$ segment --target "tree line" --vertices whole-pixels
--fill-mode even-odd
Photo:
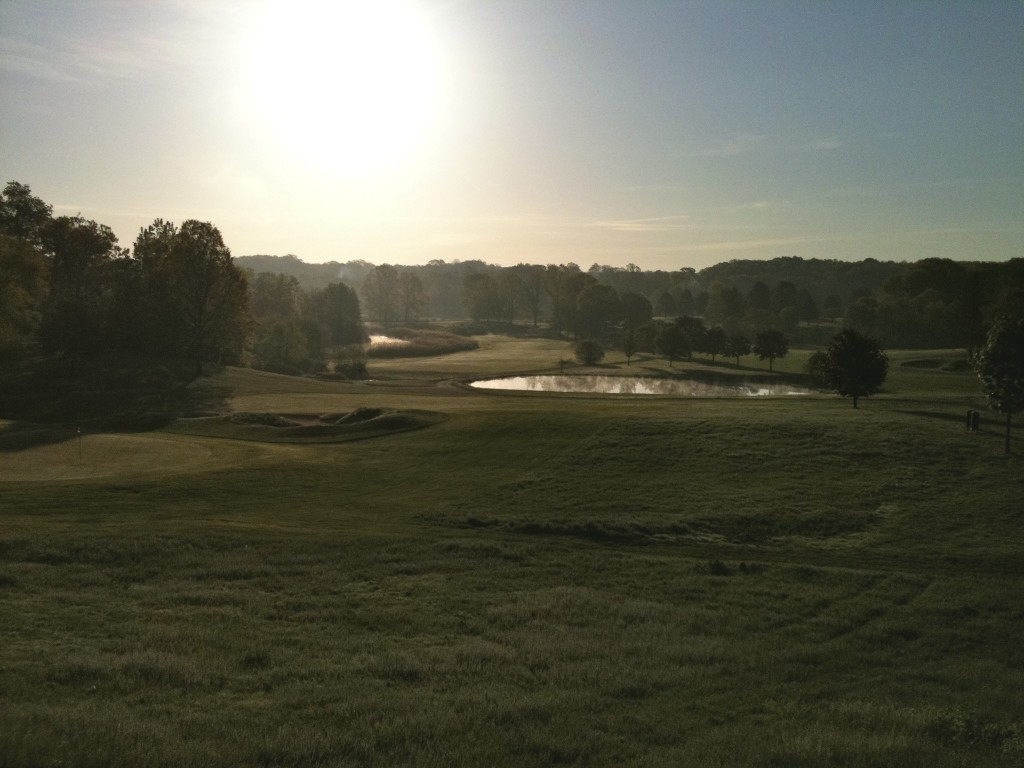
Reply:
[[[405,300],[387,296],[378,302],[363,292],[363,303],[375,303],[367,316],[379,322],[425,319],[455,320],[464,319],[532,325],[542,322],[561,332],[575,333],[574,300],[590,283],[610,287],[621,297],[641,296],[649,302],[655,317],[697,316],[711,326],[754,334],[774,327],[799,343],[822,345],[829,341],[836,325],[855,328],[893,347],[976,349],[984,338],[985,330],[998,315],[1024,312],[1024,258],[1000,263],[926,259],[911,263],[865,260],[858,262],[782,257],[765,261],[735,260],[699,270],[689,269],[644,271],[631,264],[623,268],[595,264],[585,270],[575,264],[520,264],[506,268],[476,260],[457,262],[431,261],[424,265],[390,267],[394,277],[405,282]],[[294,276],[302,286],[313,287],[340,280],[358,291],[379,267],[364,261],[306,264],[294,257],[251,256],[238,258],[238,264]]]
[[[104,362],[124,368],[172,364],[184,379],[202,374],[204,366],[245,363],[271,368],[303,367],[310,358],[322,358],[324,347],[363,342],[361,312],[356,292],[340,283],[309,292],[300,288],[296,279],[279,275],[247,273],[236,264],[218,229],[212,223],[190,220],[178,225],[160,218],[141,230],[130,249],[121,247],[111,228],[80,216],[54,216],[51,206],[32,194],[29,186],[13,181],[4,187],[0,200],[0,357],[13,360],[34,352],[61,361],[69,371]]]

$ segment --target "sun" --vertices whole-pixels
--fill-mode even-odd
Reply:
[[[443,53],[423,8],[408,0],[271,1],[262,6],[246,38],[242,57],[245,108],[273,140],[311,164],[331,173],[358,176],[401,170],[430,144],[444,114],[445,82]]]

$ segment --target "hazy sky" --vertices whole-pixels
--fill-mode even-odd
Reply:
[[[239,0],[1,0],[0,10],[0,180],[25,182],[60,214],[78,213],[111,226],[126,246],[154,218],[212,220],[235,255],[292,253],[307,261],[363,259],[376,263],[423,263],[427,260],[638,265],[646,269],[700,267],[729,259],[777,257],[910,260],[933,256],[991,261],[1024,256],[1024,1],[682,2],[646,0],[368,0],[359,3]]]

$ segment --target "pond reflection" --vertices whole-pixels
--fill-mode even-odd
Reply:
[[[728,385],[710,383],[688,379],[618,376],[582,375],[528,375],[476,381],[471,383],[472,387],[482,389],[574,393],[652,395],[664,395],[682,397],[727,397],[809,395],[810,390],[782,383],[742,382]]]

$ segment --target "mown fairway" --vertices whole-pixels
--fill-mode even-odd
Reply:
[[[894,352],[887,391],[854,409],[839,397],[697,400],[478,393],[449,382],[452,377],[556,370],[569,345],[487,337],[479,350],[436,359],[372,363],[373,384],[336,384],[230,370],[206,384],[236,411],[317,415],[373,406],[441,413],[448,418],[423,429],[350,442],[307,445],[194,436],[183,423],[156,434],[110,435],[0,431],[0,766],[262,766],[409,765],[1016,766],[1024,763],[1024,536],[1024,474],[1018,454],[1003,456],[1002,424],[990,413],[978,434],[964,429],[964,413],[984,406],[973,374],[956,371],[956,353]],[[661,360],[639,360],[620,374],[667,369]],[[795,353],[776,367],[797,372],[805,355]]]

